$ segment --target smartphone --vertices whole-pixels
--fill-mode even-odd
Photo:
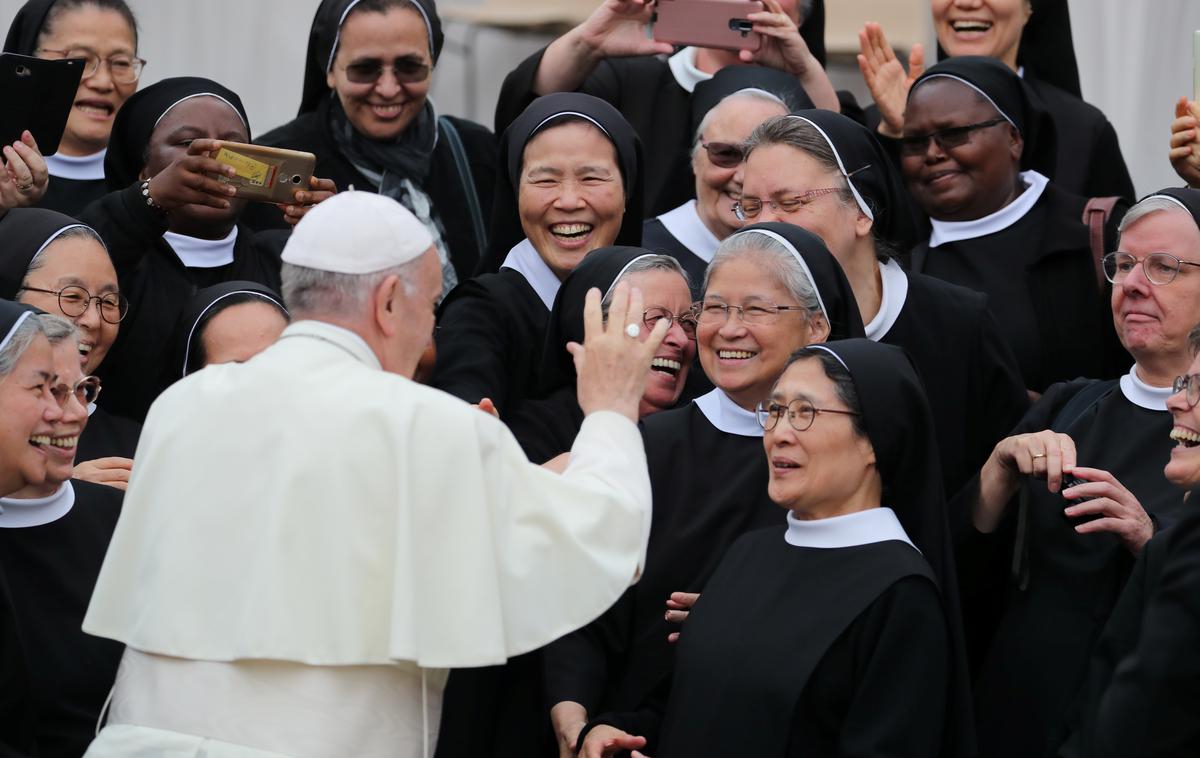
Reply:
[[[655,12],[652,18],[652,31],[654,40],[673,44],[736,50],[757,51],[761,44],[761,35],[753,31],[747,15],[765,10],[764,3],[757,0],[657,0]]]
[[[216,180],[236,187],[236,197],[277,204],[293,204],[295,190],[310,190],[310,180],[314,170],[316,158],[312,153],[241,143],[222,141],[221,146],[214,157],[218,162],[232,167],[236,170],[235,176],[213,175]]]
[[[83,59],[49,60],[3,52],[0,56],[0,104],[0,145],[8,145],[18,140],[25,129],[29,130],[38,144],[39,151],[45,156],[57,152],[72,107],[76,97],[84,66]]]

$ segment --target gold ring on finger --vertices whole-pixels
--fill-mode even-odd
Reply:
[[[1047,454],[1044,452],[1040,453],[1036,453],[1032,454],[1032,458],[1035,459],[1041,458],[1045,458]]]

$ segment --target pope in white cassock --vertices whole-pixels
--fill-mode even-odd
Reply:
[[[587,414],[562,475],[530,464],[505,426],[493,416],[409,379],[432,334],[441,278],[437,252],[422,224],[395,201],[371,193],[344,192],[318,205],[297,225],[283,254],[283,296],[295,320],[272,347],[245,363],[209,367],[175,384],[155,402],[146,421],[128,494],[84,623],[84,631],[126,644],[106,724],[86,755],[248,757],[289,756],[420,756],[432,753],[447,668],[495,664],[548,643],[600,615],[640,572],[648,538],[651,494],[642,440],[634,421],[652,356],[664,333],[664,321],[645,343],[636,340],[642,296],[619,287],[604,323],[596,290],[589,294],[585,342],[574,346],[580,405]]]

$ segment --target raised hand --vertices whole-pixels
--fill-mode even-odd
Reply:
[[[638,409],[652,360],[670,326],[665,319],[659,320],[646,340],[640,342],[638,337],[643,329],[643,297],[639,288],[630,289],[628,282],[620,282],[614,291],[606,323],[601,308],[601,294],[598,288],[591,288],[586,295],[584,317],[585,335],[583,344],[568,342],[567,349],[572,354],[577,372],[577,393],[579,404],[585,414],[606,410],[617,412],[636,422],[638,418]]]
[[[859,33],[860,53],[857,57],[860,70],[881,116],[880,133],[892,137],[900,137],[902,133],[907,97],[913,83],[924,71],[923,45],[915,44],[910,52],[907,73],[895,55],[880,25],[872,22],[865,25]]]
[[[557,39],[547,47],[535,76],[534,91],[540,95],[577,89],[604,58],[667,54],[672,53],[674,48],[668,43],[655,41],[647,34],[646,30],[654,11],[652,0],[606,0],[582,23]]]
[[[336,184],[330,179],[321,179],[314,176],[310,178],[310,190],[300,189],[293,192],[293,203],[279,206],[284,213],[284,218],[287,223],[294,226],[310,210],[318,204],[337,193]]]
[[[752,22],[752,30],[762,35],[762,44],[757,51],[739,50],[739,59],[746,63],[755,63],[788,72],[799,79],[810,98],[817,107],[835,111],[840,109],[835,91],[825,72],[801,36],[797,24],[784,11],[778,0],[764,0],[765,8],[764,12],[752,13],[746,17]]]
[[[1171,131],[1169,159],[1176,172],[1190,187],[1200,188],[1200,103],[1190,102],[1182,96],[1175,104],[1175,119],[1171,125]]]
[[[1016,435],[1001,440],[996,446],[980,473],[980,498],[973,516],[976,528],[983,532],[992,532],[1002,517],[1006,504],[1020,486],[1023,477],[1029,476],[1045,480],[1047,488],[1051,493],[1060,492],[1064,474],[1072,474],[1077,458],[1075,443],[1070,436],[1047,430],[1039,432]]]
[[[178,159],[150,179],[150,198],[158,205],[168,211],[190,204],[197,204],[222,209],[228,209],[237,190],[234,186],[222,183],[208,174],[220,174],[231,177],[236,175],[236,169],[213,159],[223,144],[219,140],[197,139],[190,144],[186,155]]]
[[[31,132],[25,130],[18,141],[3,147],[3,167],[0,171],[0,211],[18,207],[28,207],[37,203],[45,193],[49,184],[48,170],[44,159]]]

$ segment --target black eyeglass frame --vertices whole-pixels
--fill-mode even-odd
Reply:
[[[109,293],[109,295],[93,295],[84,287],[77,285],[69,285],[57,291],[41,288],[26,286],[20,287],[18,291],[28,291],[56,295],[60,311],[69,318],[79,318],[86,314],[93,301],[97,301],[97,310],[102,320],[111,324],[118,324],[124,319],[128,312],[129,306],[128,300],[119,293]],[[82,308],[77,309],[74,313],[64,305],[63,294],[70,290],[77,290],[82,293]],[[115,321],[105,316],[104,299],[111,296],[116,296],[119,315]]]
[[[386,67],[390,67],[395,78],[400,84],[414,84],[427,81],[432,73],[432,65],[416,59],[410,56],[402,56],[393,59],[390,64],[383,60],[374,58],[357,60],[342,66],[348,81],[357,85],[364,85],[377,83]],[[409,73],[402,73],[402,65],[407,65],[413,70]]]
[[[999,116],[992,119],[967,125],[950,127],[919,135],[903,136],[898,139],[900,155],[911,157],[924,155],[928,149],[928,145],[931,138],[943,150],[959,147],[969,142],[974,131],[1010,122],[1003,117]]]

